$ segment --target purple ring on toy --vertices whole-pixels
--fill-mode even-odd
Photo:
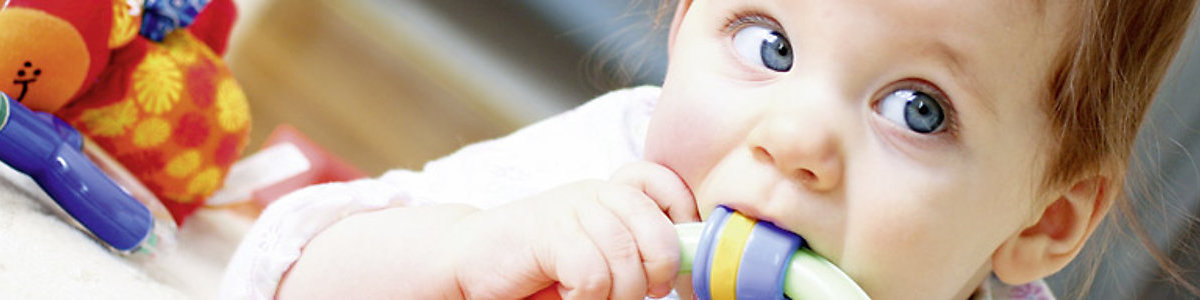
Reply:
[[[771,223],[759,221],[752,230],[747,240],[737,275],[736,292],[738,299],[753,299],[776,300],[786,299],[783,288],[785,269],[792,256],[804,243],[803,239],[794,233],[781,229]]]
[[[115,183],[82,152],[82,136],[66,123],[46,113],[32,111],[1,92],[0,101],[5,121],[0,128],[0,162],[30,177],[64,210],[94,235],[115,249],[122,251],[133,251],[150,235],[153,228],[153,220],[148,209]]]
[[[697,297],[704,300],[711,299],[711,293],[709,284],[711,259],[719,232],[726,222],[732,211],[724,206],[716,206],[707,219],[701,237],[697,246],[697,250],[693,264],[692,274],[693,288]]]

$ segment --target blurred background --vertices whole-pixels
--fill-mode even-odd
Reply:
[[[241,16],[226,58],[250,101],[254,125],[248,154],[258,149],[268,133],[279,124],[292,125],[337,156],[373,176],[392,168],[419,169],[424,163],[470,143],[501,136],[524,125],[575,106],[603,92],[625,86],[660,83],[666,66],[665,33],[669,15],[656,27],[658,1],[514,0],[505,1],[307,0],[240,0]],[[1182,54],[1149,117],[1139,143],[1130,192],[1152,244],[1171,256],[1191,283],[1200,284],[1200,225],[1193,216],[1200,215],[1200,167],[1195,158],[1200,150],[1200,50],[1194,24]],[[1159,299],[1194,298],[1172,286],[1136,237],[1126,231],[1102,229],[1103,239],[1089,244],[1087,256],[1102,258],[1099,264],[1079,259],[1062,274],[1049,279],[1062,298],[1070,299],[1073,291],[1089,291],[1087,299]],[[1080,285],[1094,274],[1090,289]]]
[[[254,150],[278,123],[291,124],[321,145],[372,175],[394,167],[420,168],[424,162],[444,155],[466,144],[500,136],[529,123],[577,105],[605,91],[632,84],[658,84],[665,68],[665,38],[649,32],[657,3],[629,4],[622,1],[568,1],[546,0],[499,1],[295,0],[286,1],[246,0],[239,3],[242,12],[227,59],[251,102],[254,124],[250,149]]]

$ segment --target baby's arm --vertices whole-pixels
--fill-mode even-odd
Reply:
[[[300,258],[282,280],[278,296],[285,298],[337,299],[349,295],[366,298],[385,298],[391,295],[405,295],[417,299],[437,299],[460,298],[449,256],[443,254],[449,244],[447,231],[465,217],[475,212],[474,208],[466,205],[448,204],[427,206],[394,208],[359,214],[343,219],[313,238],[304,249]]]
[[[640,298],[646,295],[662,296],[669,292],[678,269],[679,250],[673,227],[661,208],[690,201],[690,194],[670,171],[646,176],[670,175],[660,181],[626,177],[633,185],[594,180],[573,183],[496,208],[482,211],[464,205],[444,205],[396,208],[354,216],[337,223],[313,239],[280,286],[280,297],[330,298],[351,294],[368,297],[402,295],[407,298],[506,298],[527,296],[547,288],[563,296],[591,298]],[[643,190],[677,197],[655,202]]]
[[[276,294],[283,274],[291,268],[311,239],[345,217],[393,206],[421,206],[442,203],[464,203],[484,209],[496,207],[571,182],[587,178],[607,178],[620,166],[640,158],[640,132],[648,119],[658,92],[655,88],[638,88],[610,93],[576,109],[525,128],[507,137],[468,146],[449,156],[427,164],[421,172],[402,170],[391,171],[379,178],[352,182],[327,184],[305,188],[282,198],[268,207],[249,231],[231,260],[222,283],[221,298],[269,298]]]

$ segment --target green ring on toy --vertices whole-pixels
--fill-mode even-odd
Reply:
[[[681,244],[681,274],[692,272],[694,292],[699,299],[785,299],[784,296],[791,299],[870,299],[867,295],[845,274],[833,264],[803,246],[803,239],[795,234],[779,228],[767,222],[759,222],[719,205],[705,223],[676,224]]]

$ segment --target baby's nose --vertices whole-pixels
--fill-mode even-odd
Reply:
[[[829,123],[816,118],[797,117],[790,113],[770,113],[753,128],[749,136],[749,147],[755,159],[775,165],[777,169],[788,177],[798,181],[807,188],[816,192],[823,192],[835,189],[840,185],[843,173],[843,160],[839,138]]]

